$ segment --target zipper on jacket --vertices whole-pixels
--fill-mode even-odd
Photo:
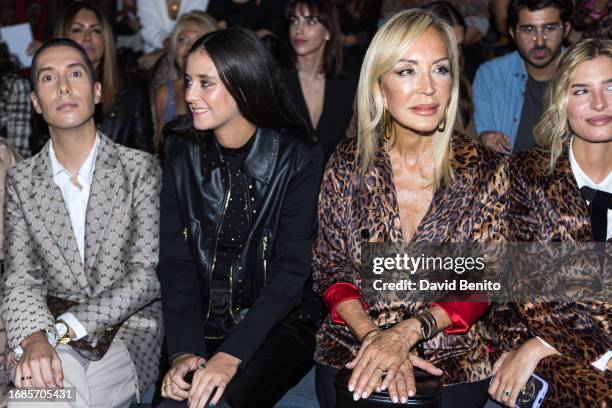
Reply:
[[[266,260],[267,250],[268,238],[265,234],[265,231],[264,234],[262,244],[262,249],[263,269],[263,286],[266,287],[267,285],[267,258]]]
[[[210,315],[212,304],[212,284],[213,276],[215,269],[216,260],[219,235],[221,230],[224,218],[225,213],[227,209],[231,195],[231,175],[228,167],[228,179],[229,187],[226,194],[223,208],[219,222],[217,225],[215,241],[214,245],[213,258],[211,269],[209,275],[209,303],[205,321],[206,323],[208,320]],[[230,282],[230,291],[231,289],[231,280]],[[230,299],[231,297],[231,291],[230,293]],[[231,278],[231,273],[230,274],[230,280]],[[231,313],[231,306],[230,311]]]
[[[233,309],[233,277],[235,261],[233,259],[230,267],[229,280],[229,310],[230,316],[235,323],[236,321]]]

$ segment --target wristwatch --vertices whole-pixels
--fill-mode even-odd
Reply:
[[[64,321],[60,319],[55,322],[55,327],[57,335],[58,336],[55,345],[60,344],[68,344],[71,340],[69,333],[69,326]]]
[[[67,324],[62,321],[58,321],[55,325],[55,331],[43,330],[46,336],[49,343],[52,347],[55,347],[62,341],[63,337],[59,334],[59,330],[65,330],[65,336],[69,340],[61,344],[66,344],[71,340],[68,334],[69,330]],[[24,351],[21,345],[19,345],[13,350],[15,361],[19,361],[24,352]],[[60,327],[57,327],[59,323]]]

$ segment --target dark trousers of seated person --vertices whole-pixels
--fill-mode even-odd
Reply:
[[[313,366],[313,357],[315,346],[315,333],[319,326],[316,322],[294,319],[288,319],[272,331],[262,346],[251,359],[245,367],[239,369],[227,388],[216,408],[271,408],[280,400],[287,391],[298,383]],[[187,401],[178,402],[170,399],[164,399],[158,408],[187,407]],[[218,340],[206,340],[207,350],[214,352],[222,342]]]
[[[487,401],[488,397],[487,390],[488,390],[489,380],[485,380],[476,382],[466,383],[442,387],[441,392],[441,408],[482,408]],[[336,391],[334,381],[339,369],[333,367],[317,364],[316,369],[316,385],[317,397],[321,408],[335,408],[336,404]]]

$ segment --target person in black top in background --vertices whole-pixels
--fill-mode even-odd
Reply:
[[[76,1],[66,8],[55,25],[54,38],[64,37],[72,39],[85,49],[94,66],[97,81],[102,84],[102,100],[96,107],[95,117],[98,129],[114,141],[125,146],[153,153],[153,144],[154,132],[148,87],[144,79],[120,74],[117,65],[116,50],[112,27],[106,16],[97,5],[86,1]],[[41,118],[35,120],[32,141],[32,149],[35,154],[49,138],[47,129]]]
[[[165,131],[166,141],[161,206],[159,278],[162,286],[162,299],[168,351],[172,365],[162,384],[163,407],[181,406],[254,407],[271,407],[312,368],[316,333],[322,311],[320,299],[313,293],[310,269],[312,241],[316,231],[316,207],[323,166],[323,153],[320,147],[297,136],[304,127],[289,101],[279,69],[259,38],[245,28],[230,28],[204,35],[190,48],[185,65],[185,97],[191,113],[167,124]],[[191,386],[185,379],[192,373]]]
[[[233,27],[239,25],[251,29],[261,38],[272,36],[278,38],[282,37],[284,25],[282,12],[285,0],[210,0],[208,7],[206,11],[218,21],[221,28]]]
[[[382,0],[336,0],[338,8],[341,27],[343,35],[342,42],[344,50],[344,64],[347,70],[354,76],[358,76],[363,58],[370,42],[378,28],[378,20],[380,15]]]
[[[343,73],[342,54],[342,34],[339,26],[337,9],[332,0],[293,0],[288,3],[287,10],[293,69],[285,71],[285,78],[291,98],[299,112],[308,125],[309,134],[312,140],[323,146],[326,159],[330,156],[337,145],[344,138],[352,116],[356,82]]]

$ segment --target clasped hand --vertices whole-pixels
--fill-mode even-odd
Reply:
[[[240,360],[226,353],[218,352],[207,363],[203,358],[190,354],[180,356],[175,359],[171,368],[164,378],[162,385],[162,396],[179,401],[187,399],[189,408],[204,407],[207,402],[212,406],[217,404],[226,388],[236,373]],[[194,372],[192,383],[188,384],[184,379],[189,372]]]
[[[537,366],[541,359],[551,355],[558,354],[556,350],[546,346],[538,338],[532,338],[517,349],[504,353],[495,363],[492,370],[493,378],[488,390],[490,397],[507,407],[514,407],[518,396]]]
[[[41,332],[37,332],[28,337],[23,343],[23,354],[17,364],[13,381],[17,388],[30,388],[34,387],[39,388],[54,389],[63,387],[63,371],[61,361],[56,351],[49,343],[45,335]],[[9,361],[9,364],[13,363]]]
[[[434,375],[441,375],[442,371],[429,362],[420,358],[411,350],[419,339],[419,334],[410,327],[401,327],[399,325],[387,330],[372,332],[363,339],[361,347],[357,355],[346,367],[353,370],[349,383],[349,391],[353,392],[353,399],[368,398],[375,389],[379,392],[388,389],[390,397],[394,403],[400,402],[406,403],[409,397],[415,396],[416,390],[413,367],[418,367]]]

